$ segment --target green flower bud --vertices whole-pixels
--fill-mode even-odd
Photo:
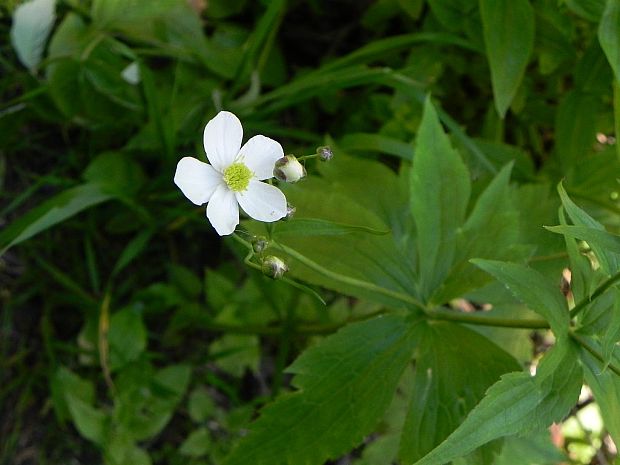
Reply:
[[[316,152],[318,156],[321,161],[330,161],[333,157],[334,155],[332,150],[331,147],[327,146],[320,146],[322,147],[318,147]]]
[[[276,161],[273,173],[274,177],[281,181],[293,183],[298,181],[307,175],[305,168],[297,159],[294,155],[287,155]]]
[[[267,248],[268,244],[269,244],[267,239],[263,236],[254,236],[251,241],[254,253],[261,253]]]
[[[288,266],[279,258],[275,256],[267,256],[262,263],[262,273],[274,279],[278,279],[282,278],[284,274],[288,271]]]

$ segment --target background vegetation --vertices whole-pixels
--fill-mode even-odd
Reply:
[[[281,141],[287,153],[312,154],[319,145],[331,144],[336,156],[330,164],[308,161],[309,180],[284,188],[300,218],[318,218],[390,232],[389,237],[334,228],[327,236],[311,236],[291,225],[285,243],[333,271],[467,313],[484,313],[491,301],[495,317],[531,318],[533,313],[467,260],[477,257],[526,262],[576,303],[566,270],[580,256],[584,276],[602,266],[609,276],[616,270],[605,248],[543,230],[542,225],[559,225],[557,184],[562,180],[569,196],[595,219],[613,233],[620,229],[620,169],[616,140],[620,99],[615,72],[620,72],[620,8],[615,0],[433,0],[263,0],[37,0],[35,13],[10,1],[0,6],[0,306],[0,464],[220,464],[247,433],[260,408],[291,388],[291,375],[284,371],[302,352],[349,322],[368,319],[403,304],[392,296],[341,282],[298,263],[288,254],[292,277],[314,284],[328,305],[299,289],[266,278],[243,264],[245,249],[234,240],[217,236],[204,217],[204,209],[191,206],[171,181],[177,161],[184,155],[204,157],[201,136],[205,123],[223,108],[235,112],[244,123],[245,137],[260,133]],[[282,452],[289,444],[275,442],[254,462],[248,445],[229,463],[320,463],[359,464],[414,463],[451,433],[503,372],[534,369],[554,339],[550,331],[445,325],[421,336],[412,371],[389,370],[390,355],[367,377],[394,379],[400,386],[387,412],[346,411],[337,423],[370,426],[349,439],[299,454],[292,439],[290,455],[266,457],[271,447]],[[500,464],[613,463],[618,452],[608,432],[620,431],[617,379],[597,365],[607,399],[602,413],[587,387],[553,427],[509,437],[460,462]],[[419,277],[413,269],[433,267],[421,258],[434,247],[435,232],[423,229],[435,210],[468,222],[454,262],[436,265],[447,269]],[[603,345],[606,363],[613,363],[620,309],[612,291],[596,309],[583,312],[588,337]],[[425,133],[419,129],[428,94],[452,144],[460,152],[448,161],[429,158],[410,196],[409,171],[421,145],[453,153],[427,102]],[[308,351],[292,371],[329,370],[331,363]],[[437,397],[424,399],[419,382],[428,367],[447,383],[427,386]],[[435,425],[404,423],[413,392],[412,412],[435,417]],[[376,405],[384,390],[353,392],[360,405]],[[401,334],[389,319],[371,329],[386,339]],[[398,444],[404,427],[410,436],[406,447]],[[300,375],[297,388],[312,381]],[[433,195],[444,191],[443,204]]]

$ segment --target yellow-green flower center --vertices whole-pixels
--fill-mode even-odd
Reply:
[[[238,162],[232,164],[224,170],[223,179],[231,190],[237,192],[243,191],[247,189],[250,180],[254,174],[245,164]]]

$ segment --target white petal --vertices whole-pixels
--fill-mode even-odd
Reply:
[[[237,201],[233,192],[224,185],[220,185],[213,194],[207,206],[206,214],[209,220],[217,232],[220,236],[232,234],[239,223],[239,213]]]
[[[223,184],[222,175],[216,171],[213,167],[192,157],[184,157],[178,162],[174,178],[175,183],[189,200],[198,206],[208,202],[218,185]]]
[[[282,147],[277,141],[261,135],[257,135],[248,140],[241,149],[239,153],[241,159],[250,170],[254,172],[257,179],[262,180],[272,178],[274,166],[276,161],[284,156]]]
[[[254,219],[265,222],[274,222],[284,217],[287,212],[287,203],[284,194],[277,188],[271,185],[252,179],[246,191],[235,193],[238,202],[245,212]]]
[[[233,162],[238,154],[241,145],[243,134],[242,126],[238,118],[232,113],[225,111],[221,111],[211,120],[206,125],[203,136],[203,141],[206,154],[209,160],[215,169],[221,172]]]

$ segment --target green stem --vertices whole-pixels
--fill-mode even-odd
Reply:
[[[514,328],[533,329],[548,329],[549,325],[547,321],[540,319],[513,319],[497,317],[492,317],[486,316],[482,313],[468,313],[439,309],[428,309],[425,314],[431,319],[436,320],[452,321],[482,326],[488,326]]]
[[[302,161],[310,159],[313,159],[318,157],[318,154],[313,154],[309,155],[305,155],[298,157],[297,158],[298,161]]]
[[[327,269],[291,248],[278,243],[274,241],[272,245],[276,248],[286,253],[299,261],[308,267],[328,278],[349,285],[387,296],[408,304],[425,312],[426,308],[422,302],[410,295],[382,287],[369,282],[364,281],[334,272]]]
[[[259,271],[263,273],[262,267],[251,260],[255,254],[253,248],[251,244],[240,237],[235,233],[231,235],[240,243],[244,245],[248,249],[248,253],[244,259],[244,263],[250,267]],[[313,296],[318,300],[324,305],[326,305],[325,301],[320,294],[313,289],[309,287],[299,283],[289,278],[285,277],[281,277],[279,280],[288,284],[295,288]]]
[[[570,330],[569,334],[571,338],[572,338],[599,361],[604,364],[606,363],[602,355],[587,339],[576,333]],[[611,363],[607,365],[611,371],[620,376],[620,369]]]
[[[592,295],[583,299],[571,309],[570,314],[571,318],[573,318],[579,314],[587,305],[591,303],[599,297],[605,292],[613,285],[620,280],[620,272],[613,275],[598,287],[592,294]]]

